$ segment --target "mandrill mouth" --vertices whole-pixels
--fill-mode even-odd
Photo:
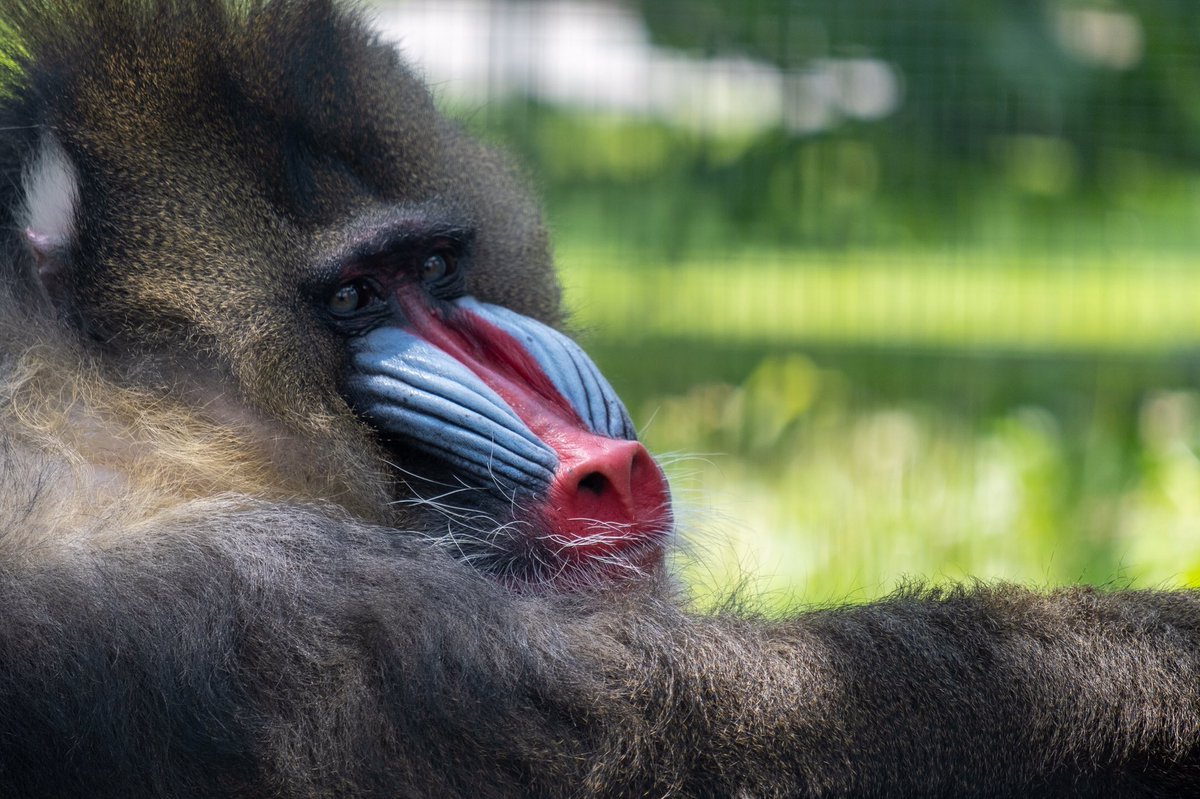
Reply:
[[[580,435],[575,438],[584,445],[570,452],[571,460],[561,461],[545,502],[547,527],[556,532],[548,538],[562,562],[584,567],[607,563],[615,568],[627,564],[634,568],[652,554],[661,562],[664,535],[671,527],[670,496],[662,472],[643,445],[635,441]]]
[[[664,480],[658,503],[636,514],[620,514],[616,520],[608,513],[583,511],[580,506],[594,500],[604,504],[611,489],[605,487],[598,496],[584,498],[582,503],[572,495],[561,501],[552,497],[542,500],[534,499],[528,510],[533,523],[523,526],[519,515],[512,523],[512,532],[502,535],[500,545],[483,570],[512,588],[524,591],[555,590],[575,591],[588,588],[603,588],[617,583],[653,577],[663,568],[666,550],[673,532],[673,517]],[[646,455],[648,466],[658,472],[658,466]],[[503,547],[516,545],[506,553]],[[585,495],[593,489],[582,488]]]
[[[363,335],[356,348],[348,393],[360,413],[389,442],[416,504],[436,517],[435,539],[479,570],[518,590],[551,590],[601,586],[654,574],[661,569],[673,526],[670,492],[663,472],[637,437],[628,412],[595,365],[572,340],[550,327],[511,311],[466,297],[438,304],[402,287],[393,294],[404,323],[379,327]],[[469,499],[454,501],[468,491]]]

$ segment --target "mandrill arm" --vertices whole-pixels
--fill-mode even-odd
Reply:
[[[388,532],[292,507],[226,507],[206,502],[101,550],[6,565],[0,583],[6,625],[0,633],[0,796],[845,796],[1158,796],[1191,794],[1200,780],[1200,599],[1191,593],[1065,591],[1043,597],[1013,588],[900,595],[874,605],[808,613],[782,622],[688,615],[632,586],[621,597],[518,598],[439,553]]]
[[[686,618],[655,634],[660,618],[645,613],[635,632],[615,633],[636,648],[638,662],[624,673],[629,695],[640,696],[654,728],[680,734],[680,741],[661,750],[695,755],[684,764],[657,765],[655,791],[677,786],[684,794],[775,796],[1188,796],[1200,788],[1200,596],[1187,592],[1105,592],[1074,588],[1045,596],[1009,586],[905,593],[871,605],[813,612],[776,624],[729,618]]]

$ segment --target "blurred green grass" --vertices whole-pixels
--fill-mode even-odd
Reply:
[[[819,342],[928,347],[978,348],[1054,352],[1140,351],[1189,346],[1200,340],[1200,270],[1192,257],[1156,255],[1152,268],[1138,268],[1138,256],[1071,258],[1017,256],[986,251],[964,253],[902,250],[830,252],[751,252],[660,266],[605,258],[601,253],[560,247],[560,262],[566,265],[569,294],[578,324],[608,331],[636,330],[638,335],[715,337],[721,340]]]
[[[777,604],[870,599],[906,580],[1006,579],[1036,584],[1200,585],[1200,393],[1200,367],[1192,352],[1200,333],[1196,302],[1200,274],[1184,257],[1143,267],[1136,254],[1082,260],[979,251],[765,252],[656,264],[569,243],[559,248],[570,303],[590,349],[628,402],[649,446],[665,457],[679,498],[681,539],[677,561],[702,602],[745,582]]]
[[[602,108],[560,107],[526,98],[461,108],[469,126],[515,152],[544,199],[578,330],[631,409],[651,448],[668,455],[681,510],[680,567],[704,597],[748,581],[782,604],[877,597],[904,579],[1008,579],[1037,584],[1200,585],[1200,312],[1199,159],[1193,53],[1177,35],[1199,18],[1191,6],[1111,9],[1127,28],[1144,34],[1136,63],[1100,68],[1063,43],[1067,22],[1081,30],[1083,5],[1065,3],[1052,15],[1005,3],[945,5],[936,25],[898,4],[829,2],[779,15],[721,0],[699,17],[677,4],[642,4],[655,39],[697,55],[754,53],[799,78],[827,58],[878,57],[903,76],[903,103],[885,119],[831,119],[817,132],[696,125]],[[782,31],[824,30],[807,45]]]

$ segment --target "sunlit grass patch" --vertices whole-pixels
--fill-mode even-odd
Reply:
[[[566,265],[569,298],[581,325],[605,330],[607,335],[691,335],[716,338],[805,342],[887,343],[899,346],[955,346],[1017,350],[1138,350],[1188,346],[1200,342],[1200,261],[1178,256],[1149,263],[1128,262],[1116,256],[1106,260],[1063,260],[983,253],[856,252],[843,254],[751,253],[712,261],[696,259],[676,264],[650,263],[593,251],[562,249],[559,260]]]
[[[767,384],[753,379],[742,386],[700,386],[689,393],[652,402],[637,415],[653,415],[644,436],[655,451],[699,453],[668,459],[681,507],[681,570],[704,596],[715,597],[749,577],[757,590],[781,605],[799,600],[820,602],[879,596],[909,578],[937,581],[983,578],[1047,585],[1074,583],[1160,585],[1200,585],[1200,463],[1194,450],[1199,402],[1193,393],[1154,395],[1143,406],[1132,479],[1088,485],[1081,472],[1112,447],[1101,436],[1090,442],[1068,441],[1053,415],[1033,405],[977,424],[942,417],[930,408],[903,404],[856,410],[833,401],[819,401],[809,410],[786,409],[771,397],[755,397]]]

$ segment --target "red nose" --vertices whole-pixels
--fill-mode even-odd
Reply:
[[[629,555],[642,548],[647,558],[657,559],[672,522],[668,484],[660,469],[644,447],[636,441],[616,440],[574,430],[569,439],[556,441],[560,464],[549,495],[548,512],[551,529],[557,531],[550,542],[568,560],[618,554]]]
[[[547,519],[546,531],[538,533],[537,537],[562,563],[545,565],[553,569],[564,563],[590,562],[584,569],[597,574],[596,560],[611,560],[615,576],[624,576],[629,567],[650,569],[661,562],[673,522],[668,484],[660,468],[639,442],[596,435],[586,428],[575,409],[558,391],[534,357],[512,336],[472,313],[460,313],[447,321],[432,313],[423,300],[402,291],[397,294],[413,331],[465,364],[502,397],[539,439],[554,449],[560,463],[545,501],[537,510]]]

